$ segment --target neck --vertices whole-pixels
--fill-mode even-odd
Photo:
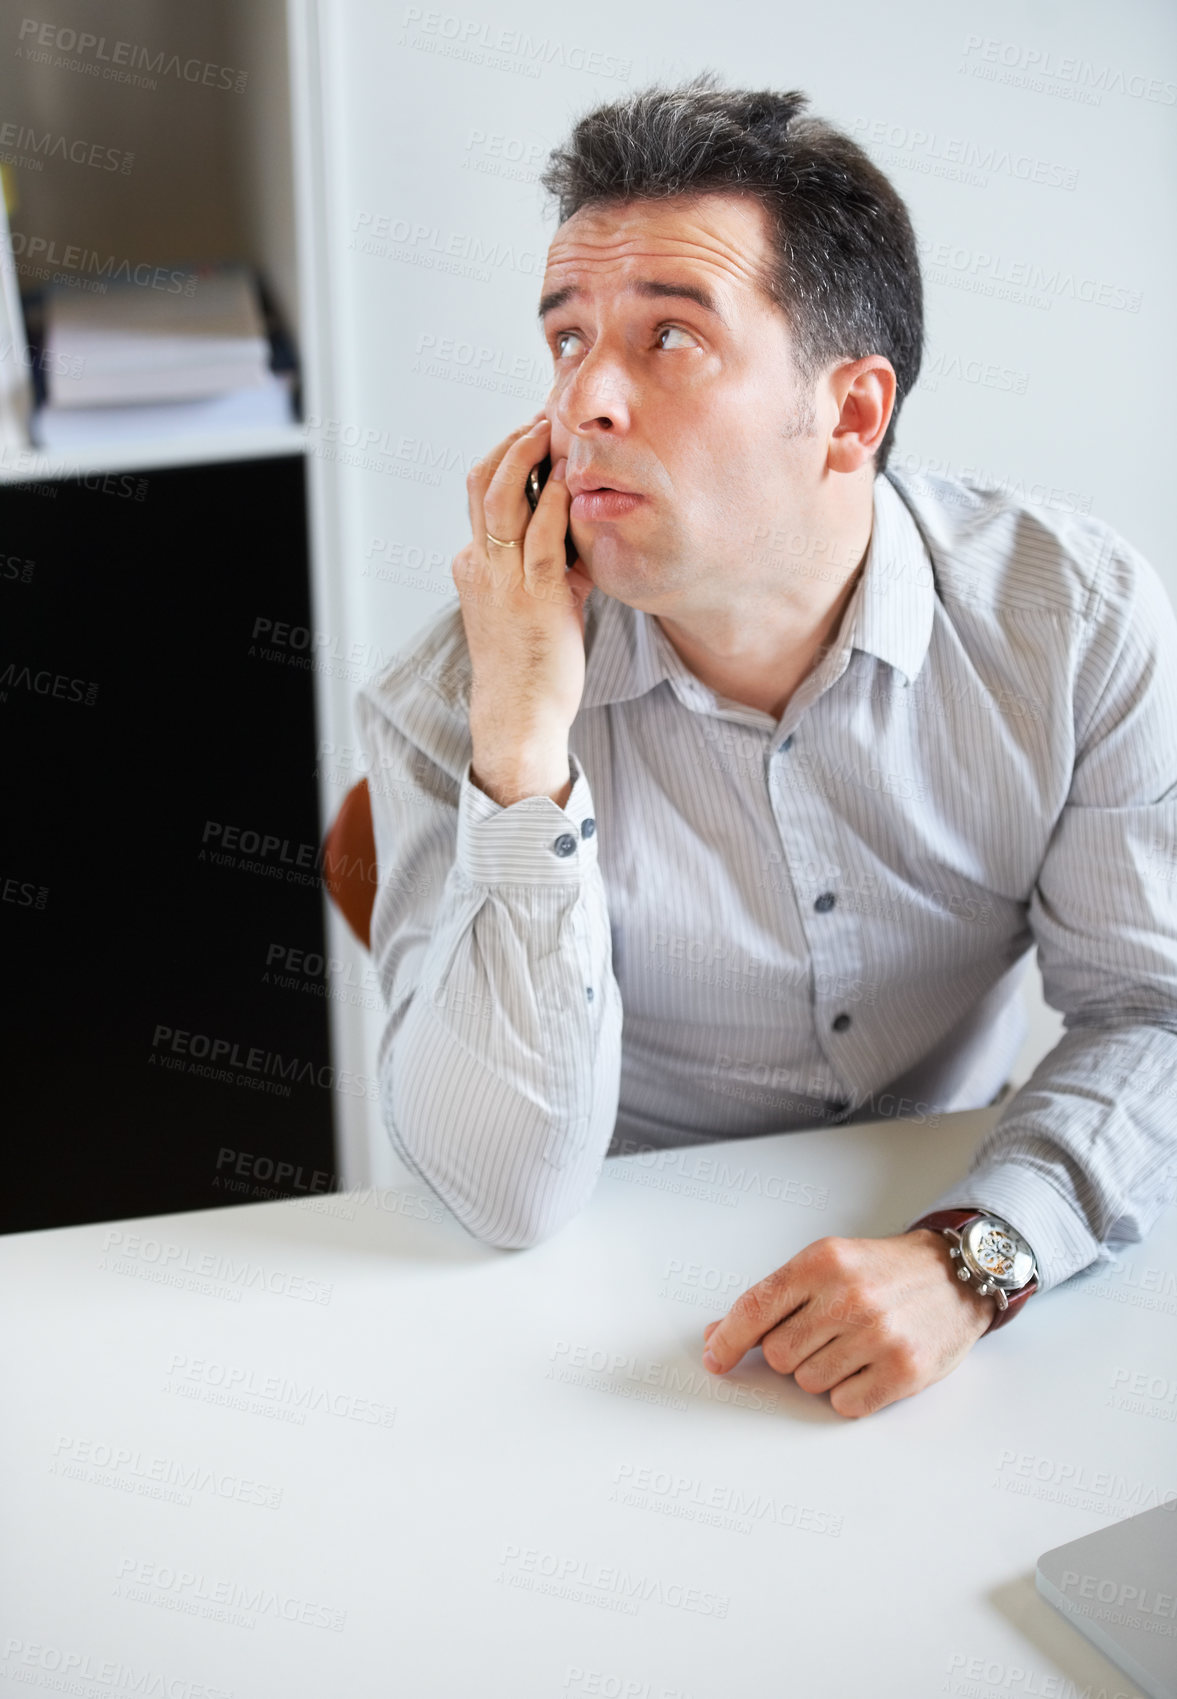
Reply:
[[[835,638],[862,571],[869,548],[873,515],[871,492],[867,490],[868,508],[822,535],[820,543],[799,560],[787,557],[757,562],[753,575],[737,586],[726,580],[723,597],[703,605],[654,615],[677,653],[699,680],[723,696],[780,717],[795,691]]]

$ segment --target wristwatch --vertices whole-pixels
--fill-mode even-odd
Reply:
[[[955,1208],[931,1212],[912,1224],[908,1231],[923,1227],[938,1230],[949,1240],[949,1254],[956,1275],[963,1282],[975,1281],[974,1289],[981,1295],[993,1295],[997,1307],[986,1333],[1005,1324],[1038,1288],[1038,1270],[1033,1251],[1021,1235],[1005,1221],[990,1212],[971,1208]]]

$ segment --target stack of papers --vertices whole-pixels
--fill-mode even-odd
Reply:
[[[293,373],[270,370],[270,342],[254,277],[245,265],[196,269],[185,289],[159,288],[127,282],[93,294],[57,285],[45,297],[43,366],[48,399],[32,421],[40,447],[75,447],[95,442],[289,423]],[[160,271],[168,283],[185,274]]]

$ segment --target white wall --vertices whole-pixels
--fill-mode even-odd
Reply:
[[[811,95],[811,109],[860,139],[905,197],[921,240],[945,246],[942,267],[925,262],[929,339],[925,380],[905,404],[893,464],[971,469],[1110,521],[1151,558],[1177,597],[1177,569],[1168,550],[1172,304],[1177,12],[1167,0],[962,4],[845,0],[835,14],[763,0],[720,11],[708,0],[555,9],[532,0],[438,10],[382,0],[334,0],[320,9],[325,203],[321,233],[334,348],[329,425],[312,430],[316,452],[336,483],[338,593],[356,682],[404,644],[454,594],[448,564],[469,533],[463,476],[472,461],[543,403],[551,367],[534,320],[546,246],[556,225],[535,180],[544,159],[583,111],[653,80],[676,81],[710,66],[731,86],[799,88]],[[1001,296],[984,281],[1034,267],[1075,281],[1039,304]],[[1061,1030],[1030,978],[1034,1026],[1017,1074],[1020,1081]],[[328,435],[352,441],[368,433],[375,469],[328,460]],[[339,720],[335,795],[354,778]],[[381,1018],[371,1011],[364,1040],[372,1056]],[[378,1179],[385,1135],[369,1125]],[[384,249],[363,251],[384,220]]]

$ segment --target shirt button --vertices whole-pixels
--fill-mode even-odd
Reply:
[[[831,910],[835,905],[836,899],[834,894],[830,892],[824,892],[817,897],[814,904],[814,908],[819,913],[825,913]]]
[[[594,989],[590,986],[586,988],[586,996],[588,1001],[592,1001],[594,997]]]
[[[791,733],[778,747],[779,752],[788,752],[793,745],[794,738]]]
[[[581,822],[581,833],[583,838],[587,839],[592,837],[595,833],[595,818],[589,817]]]
[[[558,856],[565,857],[575,853],[577,846],[577,842],[574,836],[568,833],[564,833],[557,837],[551,847]]]
[[[849,1028],[851,1024],[851,1016],[844,1012],[837,1015],[832,1022],[832,1027],[835,1032],[843,1032]]]
[[[826,1103],[827,1113],[833,1117],[837,1117],[846,1113],[850,1106],[848,1100],[832,1100]]]

